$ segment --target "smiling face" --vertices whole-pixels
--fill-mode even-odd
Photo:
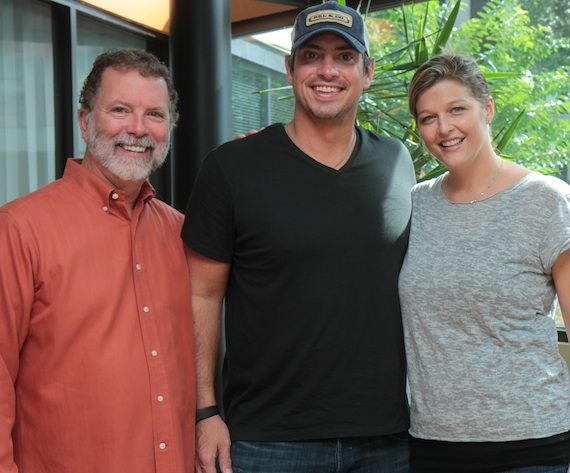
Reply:
[[[97,95],[91,113],[82,108],[78,114],[83,137],[87,144],[86,159],[92,159],[104,177],[115,186],[118,181],[139,182],[144,180],[165,161],[169,147],[169,107],[167,86],[162,78],[152,77],[144,77],[136,71],[122,71],[109,67],[103,74],[100,90]]]
[[[485,105],[475,98],[468,87],[455,80],[442,80],[425,90],[419,96],[416,104],[418,129],[426,146],[433,156],[452,170],[472,165],[480,155],[493,152],[487,126],[494,114],[494,105],[492,97],[487,98]]]
[[[341,121],[347,119],[354,121],[361,92],[370,86],[374,65],[373,59],[368,70],[364,72],[362,55],[343,38],[335,33],[323,33],[308,40],[295,52],[294,67],[286,59],[287,75],[288,79],[293,88],[296,99],[295,114],[297,118],[300,114],[311,118],[315,118]]]

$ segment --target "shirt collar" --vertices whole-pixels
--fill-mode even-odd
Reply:
[[[86,168],[82,166],[82,159],[74,158],[68,158],[65,168],[63,178],[74,182],[81,187],[82,191],[86,193],[97,202],[107,206],[112,202],[117,201],[119,196],[120,200],[124,201],[124,192],[119,189],[115,189],[92,172]],[[148,203],[156,194],[155,190],[147,179],[143,184],[137,200],[137,205],[140,201],[144,204]]]

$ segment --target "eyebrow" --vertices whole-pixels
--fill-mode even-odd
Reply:
[[[117,99],[119,100],[114,100],[107,105],[108,108],[119,106],[132,108],[133,106],[132,104],[123,100]],[[146,107],[146,110],[159,111],[164,111],[168,110],[168,106],[159,105],[155,105],[150,107]]]
[[[466,100],[461,98],[462,99],[456,99],[449,102],[444,103],[444,105],[448,106],[452,106],[462,104],[466,104],[467,102]],[[430,109],[423,109],[419,110],[418,108],[417,113],[417,115],[419,115],[423,113],[430,113],[429,110]]]

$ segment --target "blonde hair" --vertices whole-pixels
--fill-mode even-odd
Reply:
[[[443,54],[432,58],[420,66],[416,71],[410,83],[408,90],[408,104],[409,110],[413,117],[417,120],[417,111],[416,106],[420,95],[426,90],[443,80],[454,80],[466,86],[480,103],[485,106],[490,95],[489,90],[489,86],[474,58],[470,56],[455,54]]]

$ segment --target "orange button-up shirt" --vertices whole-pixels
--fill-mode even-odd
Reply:
[[[151,184],[144,184],[131,219],[126,210],[124,193],[109,186],[75,160],[69,160],[63,178],[0,208],[0,473],[19,471],[23,473],[177,473],[194,472],[195,380],[193,333],[188,276],[183,244],[180,238],[183,215],[155,198]]]

